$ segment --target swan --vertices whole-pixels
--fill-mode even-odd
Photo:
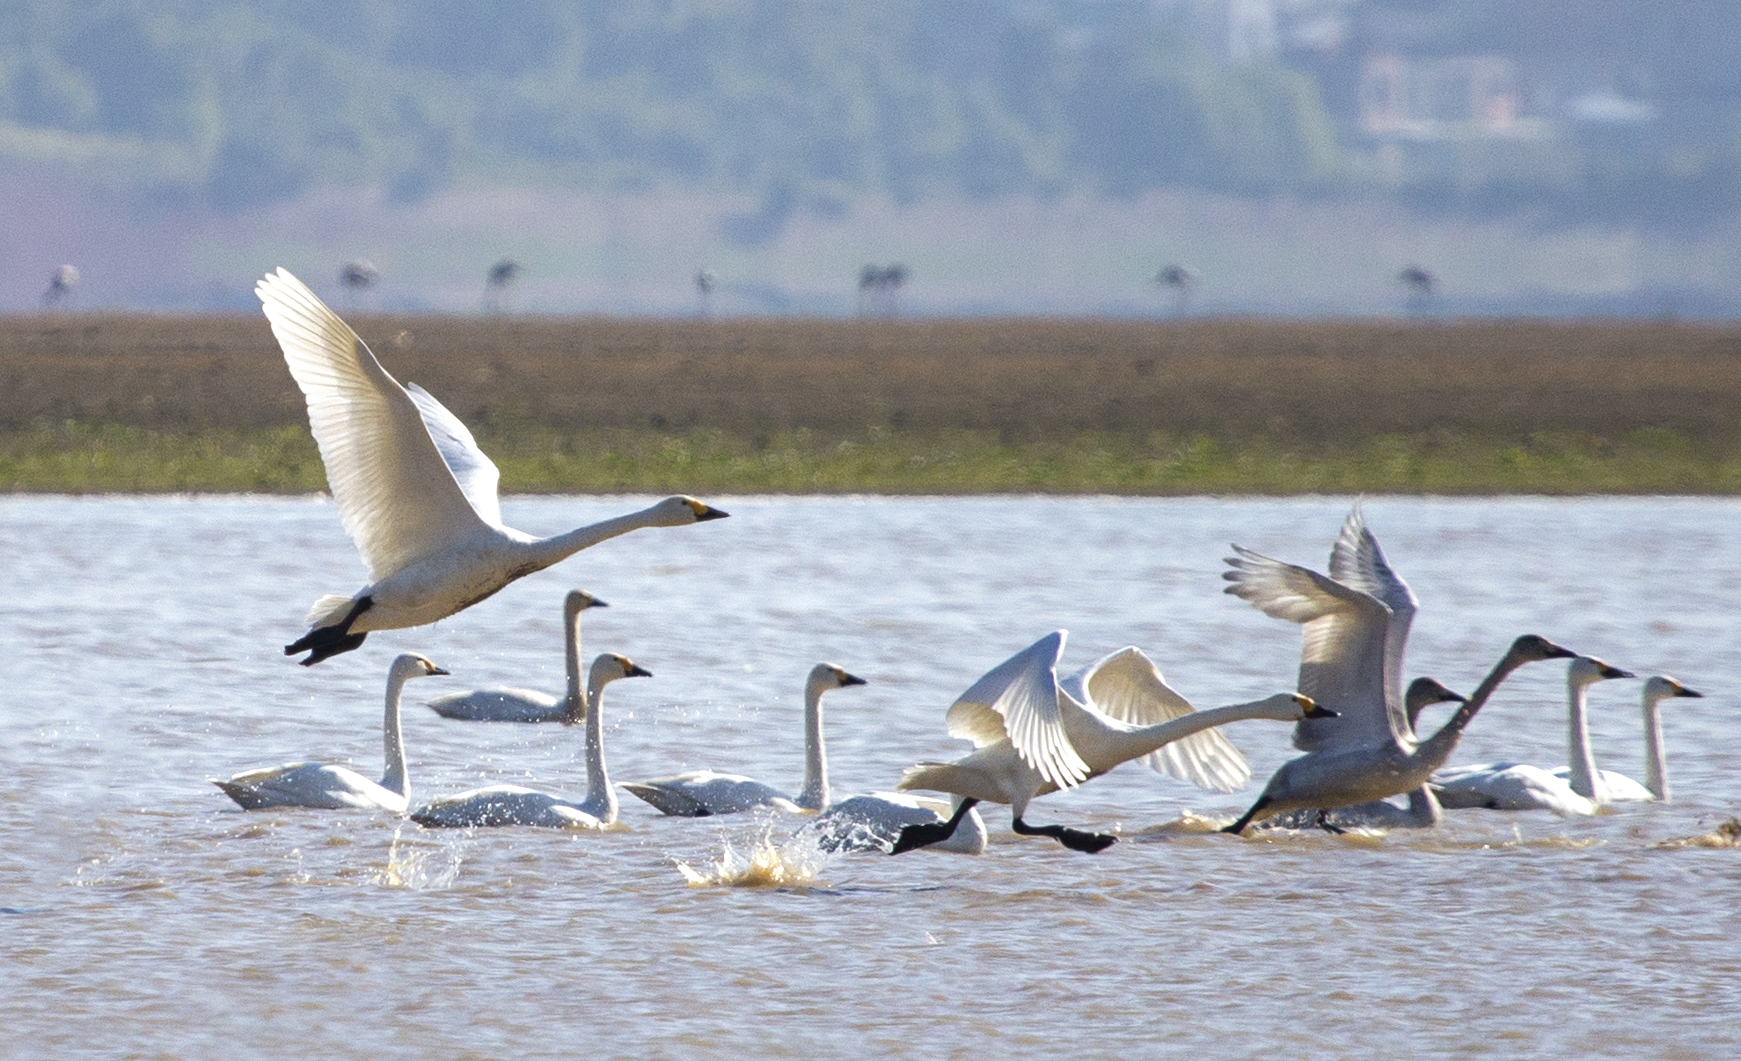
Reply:
[[[1242,755],[1211,727],[1238,720],[1261,717],[1295,723],[1303,717],[1328,717],[1329,713],[1298,693],[1279,694],[1259,701],[1198,712],[1167,685],[1155,665],[1139,650],[1127,647],[1101,658],[1068,679],[1058,681],[1056,669],[1068,633],[1059,629],[984,675],[951,706],[946,719],[952,735],[972,740],[979,748],[953,763],[922,762],[905,770],[896,788],[904,792],[921,788],[962,797],[949,821],[904,826],[891,852],[897,854],[945,840],[980,801],[1009,804],[1015,833],[1053,837],[1069,849],[1093,853],[1113,844],[1117,837],[1053,825],[1032,827],[1023,820],[1028,802],[1063,787],[1073,787],[1133,759],[1143,759],[1153,768],[1210,789],[1230,792],[1249,780],[1250,771]]]
[[[460,720],[532,723],[553,722],[572,724],[583,721],[587,710],[587,702],[581,678],[580,631],[580,613],[589,608],[608,607],[607,603],[581,590],[572,590],[565,596],[563,618],[565,636],[567,691],[560,700],[538,691],[518,688],[490,688],[450,694],[428,701],[427,705],[441,716]]]
[[[363,341],[295,277],[282,268],[265,276],[255,289],[291,372],[306,398],[311,426],[343,524],[362,555],[371,583],[349,597],[329,593],[315,602],[305,619],[309,631],[284,649],[286,656],[308,651],[305,666],[360,647],[368,632],[425,625],[482,601],[520,577],[539,571],[604,540],[644,527],[679,526],[726,517],[727,513],[685,495],[668,498],[643,510],[540,539],[503,525],[497,491],[499,472],[461,421],[416,384],[404,388],[383,368]]]
[[[1645,789],[1655,801],[1666,803],[1672,801],[1667,772],[1665,750],[1660,718],[1659,706],[1663,700],[1674,698],[1704,698],[1702,693],[1687,687],[1676,679],[1665,675],[1656,675],[1646,681],[1643,691],[1643,713],[1646,732],[1646,772]],[[1612,795],[1621,788],[1610,775],[1605,774],[1612,798],[1623,799],[1629,797]]]
[[[584,802],[576,803],[551,794],[516,785],[495,785],[435,799],[412,812],[411,820],[428,827],[458,827],[522,825],[563,828],[605,829],[617,822],[618,804],[605,767],[602,736],[602,690],[607,683],[626,677],[652,677],[651,673],[620,654],[603,653],[594,660],[589,670],[587,697],[590,707],[585,720],[588,791]]]
[[[1241,597],[1268,615],[1302,624],[1303,645],[1299,684],[1303,692],[1340,713],[1337,723],[1305,721],[1296,729],[1295,744],[1308,752],[1278,768],[1253,806],[1223,831],[1240,834],[1251,822],[1296,810],[1321,811],[1379,800],[1420,788],[1451,754],[1463,730],[1506,676],[1527,662],[1576,655],[1536,634],[1519,637],[1473,694],[1431,738],[1417,740],[1402,705],[1384,693],[1390,609],[1377,598],[1313,571],[1235,546],[1226,592]],[[1319,825],[1336,832],[1326,813],[1319,814]]]
[[[821,699],[824,693],[834,689],[868,684],[833,663],[818,663],[808,674],[805,689],[805,774],[803,787],[796,797],[745,776],[702,770],[644,781],[624,782],[620,786],[669,816],[700,817],[741,812],[761,807],[769,807],[790,813],[820,811],[830,802],[826,758],[822,729]]]
[[[1503,810],[1546,809],[1565,816],[1596,814],[1600,806],[1615,799],[1609,789],[1630,786],[1645,793],[1642,798],[1652,798],[1648,791],[1627,777],[1595,769],[1587,727],[1586,704],[1589,687],[1599,681],[1635,677],[1594,657],[1580,656],[1572,660],[1567,669],[1568,737],[1571,765],[1551,770],[1526,764],[1506,762],[1448,767],[1433,774],[1432,787],[1442,806],[1453,809],[1480,808]]]
[[[879,792],[850,797],[832,805],[805,828],[819,836],[819,846],[826,851],[878,851],[889,852],[906,826],[944,823],[951,819],[962,800],[957,796],[954,808],[949,801],[917,796],[908,792]],[[987,828],[977,810],[969,807],[946,840],[926,846],[926,850],[974,855],[984,854],[988,841]]]
[[[383,730],[384,774],[379,784],[344,766],[313,762],[297,762],[237,774],[226,780],[210,779],[244,809],[293,806],[327,809],[383,809],[403,815],[408,803],[407,763],[403,746],[400,708],[403,685],[412,678],[450,674],[420,654],[404,653],[395,658],[390,667],[386,688]]]

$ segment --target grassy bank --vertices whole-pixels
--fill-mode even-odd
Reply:
[[[925,438],[882,428],[853,439],[831,439],[803,429],[749,440],[710,429],[684,433],[608,431],[574,434],[529,430],[483,440],[502,470],[504,492],[842,492],[925,493],[1023,492],[1165,494],[1220,493],[1741,493],[1741,453],[1714,450],[1667,430],[1637,430],[1613,439],[1575,433],[1541,434],[1523,441],[1420,436],[1384,436],[1357,444],[1307,450],[1263,438],[1228,444],[1203,435],[1155,433],[1143,439],[1087,431],[1065,440],[1002,443],[994,432],[954,430]],[[313,442],[302,428],[180,432],[67,424],[0,435],[0,491],[126,491],[305,492],[325,488],[324,474]]]

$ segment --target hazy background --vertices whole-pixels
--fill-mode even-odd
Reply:
[[[1511,313],[1731,316],[1741,309],[1741,8],[1728,0],[917,0],[668,0],[664,2],[413,0],[0,0],[0,311],[38,307],[56,265],[79,266],[71,308],[244,309],[259,272],[282,263],[343,304],[381,310],[481,310],[487,266],[506,256],[525,266],[505,308],[535,312],[696,313],[695,271],[714,272],[713,313],[855,313],[858,270],[867,263],[908,265],[899,312],[1164,314],[1236,311],[1298,314]],[[337,269],[347,258],[371,259],[382,276],[371,292],[342,294]],[[1438,278],[1431,301],[1408,305],[1397,271],[1415,263]],[[1198,280],[1187,300],[1154,282],[1166,264],[1186,264]]]

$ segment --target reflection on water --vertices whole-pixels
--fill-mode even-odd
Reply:
[[[1125,841],[1096,857],[1013,835],[996,807],[986,856],[817,854],[790,838],[802,821],[756,816],[672,820],[628,799],[621,834],[519,829],[435,832],[381,814],[237,809],[205,779],[287,760],[322,757],[378,770],[381,686],[393,654],[415,648],[455,672],[419,694],[503,683],[561,691],[560,597],[578,584],[613,604],[587,616],[586,652],[623,651],[659,676],[613,688],[604,716],[612,775],[626,779],[712,766],[795,787],[802,775],[802,683],[815,661],[838,662],[872,684],[825,702],[835,796],[890,787],[904,765],[966,750],[943,731],[944,707],[981,672],[1054,626],[1072,630],[1066,666],[1136,643],[1201,707],[1251,699],[1292,685],[1300,635],[1218,591],[1228,541],[1320,566],[1347,508],[1347,500],[913,499],[723,499],[733,520],[613,540],[431,628],[372,635],[363,650],[305,670],[280,655],[315,595],[355,590],[363,575],[332,506],[307,499],[8,499],[0,502],[0,674],[5,678],[0,734],[0,946],[11,988],[0,997],[0,1057],[255,1055],[781,1057],[846,1056],[1540,1056],[1735,1057],[1738,779],[1734,689],[1741,688],[1741,504],[1706,500],[1368,500],[1370,523],[1422,601],[1408,668],[1468,691],[1517,632],[1535,631],[1643,674],[1673,673],[1709,695],[1664,706],[1674,805],[1633,805],[1589,820],[1462,811],[1428,834],[1215,833],[1255,795],[1203,793],[1133,766],[1035,804],[1028,819],[1119,833]],[[410,695],[405,723],[413,800],[495,782],[584,791],[583,734],[576,727],[461,724],[436,717]],[[1533,665],[1513,678],[1471,727],[1456,758],[1559,764],[1566,754],[1563,666]],[[1591,732],[1602,766],[1637,776],[1644,768],[1637,682],[1604,682],[1591,692]],[[510,500],[510,522],[546,532],[634,507],[637,499]],[[1290,755],[1285,728],[1251,721],[1227,728],[1260,779]]]

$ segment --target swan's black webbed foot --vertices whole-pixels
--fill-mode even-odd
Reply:
[[[1086,853],[1097,853],[1116,843],[1118,837],[1108,834],[1102,834],[1073,829],[1059,825],[1030,826],[1020,818],[1015,818],[1012,824],[1013,831],[1023,835],[1040,835],[1055,839],[1068,849]]]
[[[1222,833],[1242,834],[1244,830],[1271,801],[1268,796],[1261,796],[1245,814],[1232,824],[1221,829]]]
[[[948,821],[904,825],[889,852],[896,855],[946,841],[954,835],[961,821],[979,800],[964,798]]]
[[[342,621],[336,624],[311,630],[302,637],[283,649],[286,656],[309,650],[311,655],[299,663],[304,666],[311,666],[338,654],[354,650],[362,645],[367,636],[366,632],[353,634],[349,632],[351,625],[365,612],[369,610],[373,603],[372,596],[365,596],[358,599]]]
[[[1344,835],[1347,830],[1334,824],[1331,820],[1327,809],[1321,809],[1318,813],[1316,823],[1319,828],[1336,835]]]

